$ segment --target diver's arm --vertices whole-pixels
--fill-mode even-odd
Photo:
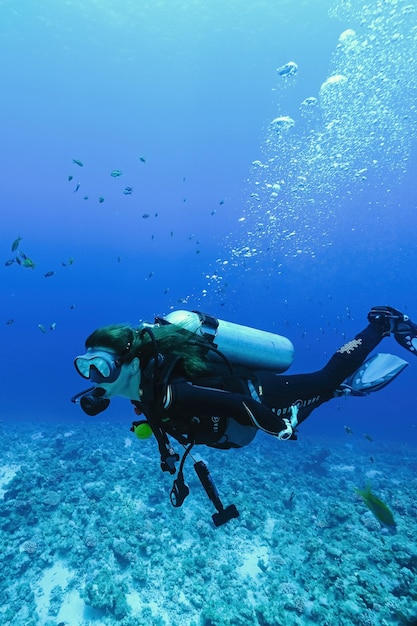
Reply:
[[[164,400],[163,407],[167,414],[174,417],[175,415],[196,417],[203,416],[217,416],[221,418],[231,417],[241,424],[247,426],[253,426],[275,436],[286,427],[286,423],[265,406],[248,395],[234,393],[214,388],[203,387],[186,382],[168,384]]]

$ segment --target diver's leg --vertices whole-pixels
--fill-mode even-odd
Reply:
[[[315,408],[334,397],[340,384],[357,370],[385,336],[393,334],[397,342],[409,351],[417,355],[417,326],[405,315],[391,307],[373,307],[368,315],[369,325],[349,342],[340,347],[321,370],[309,374],[293,375],[276,375],[267,373],[260,375],[260,380],[263,391],[262,402],[282,419],[291,415],[294,405],[298,408],[297,424],[305,420]]]
[[[321,370],[311,373],[295,375],[280,375],[261,373],[260,380],[263,392],[262,402],[272,409],[279,415],[287,414],[291,405],[296,404],[301,407],[311,406],[314,408],[333,397],[334,392],[345,379],[353,374],[382,339],[385,333],[377,324],[371,323],[350,341],[342,346],[338,350]]]

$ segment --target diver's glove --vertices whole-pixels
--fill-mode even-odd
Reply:
[[[368,315],[368,321],[378,325],[385,335],[393,334],[397,342],[403,347],[412,353],[417,354],[417,325],[410,320],[408,316],[393,308],[388,306],[378,306],[372,308]]]

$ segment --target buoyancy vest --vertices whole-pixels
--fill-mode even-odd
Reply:
[[[186,445],[198,438],[195,423],[192,419],[185,419],[164,417],[163,401],[165,397],[168,384],[176,379],[185,379],[198,386],[219,389],[252,397],[251,391],[248,385],[248,380],[252,383],[251,388],[256,391],[260,388],[256,375],[246,368],[234,366],[232,375],[229,367],[223,362],[211,363],[208,374],[191,377],[185,373],[182,357],[171,354],[163,355],[159,353],[157,366],[155,366],[155,358],[151,359],[142,371],[142,379],[141,386],[142,394],[140,403],[133,402],[136,407],[143,411],[157,439],[160,448],[166,449],[168,434],[182,444]],[[223,449],[238,448],[249,444],[257,434],[257,429],[251,426],[247,426],[237,423],[233,418],[227,418],[217,441],[198,441],[210,447]]]

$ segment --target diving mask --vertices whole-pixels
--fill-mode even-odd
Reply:
[[[112,383],[116,381],[120,374],[123,361],[120,357],[118,357],[113,353],[104,350],[88,349],[87,353],[76,357],[74,361],[74,364],[79,374],[84,378],[89,379],[95,383]]]

